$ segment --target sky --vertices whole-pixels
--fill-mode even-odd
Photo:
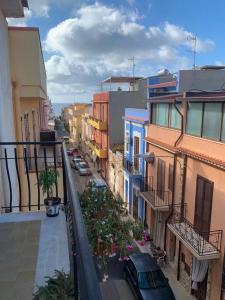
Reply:
[[[213,1],[207,0],[105,0],[96,2],[91,0],[28,0],[30,10],[25,10],[25,19],[8,19],[9,25],[39,27],[48,80],[48,94],[52,102],[91,102],[92,94],[100,90],[100,82],[109,76],[132,76],[132,62],[130,58],[135,57],[135,76],[149,76],[156,75],[158,71],[165,68],[174,73],[182,69],[190,69],[193,65],[193,37],[197,37],[196,52],[196,66],[225,64],[224,56],[225,52],[224,34],[225,22],[224,14],[225,8],[225,0]]]

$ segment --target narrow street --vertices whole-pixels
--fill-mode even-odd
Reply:
[[[108,265],[109,277],[107,282],[101,282],[100,287],[101,285],[101,290],[103,295],[103,299],[112,300],[133,300],[135,299],[128,284],[124,279],[123,268],[123,263],[118,260],[120,256],[116,255],[108,260]],[[193,300],[194,298],[190,295],[185,290],[181,284],[176,280],[175,276],[169,268],[164,266],[162,270],[164,274],[169,280],[170,285],[172,289],[177,300]],[[82,193],[87,185],[89,179],[92,178],[99,177],[100,176],[94,168],[92,162],[88,161],[90,167],[92,171],[92,176],[80,176],[77,170],[71,168],[74,176],[74,183],[76,186],[78,193]],[[149,252],[149,251],[141,249],[137,245],[133,245],[135,246],[131,253],[134,252]],[[99,281],[103,281],[102,280],[99,270],[98,270]],[[96,262],[96,268],[98,268]]]

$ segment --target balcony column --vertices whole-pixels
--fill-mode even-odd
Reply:
[[[14,81],[12,84],[13,88],[13,93],[14,113],[14,117],[16,126],[15,130],[16,136],[16,140],[20,142],[21,141],[23,141],[23,136],[22,132],[23,128],[21,122],[21,115],[22,117],[21,108],[21,100],[20,102],[21,94],[21,86],[19,82]],[[21,159],[19,159],[18,162],[19,175],[21,183],[21,190],[22,206],[23,204],[23,199],[27,199],[26,186],[25,169],[24,165],[24,161]],[[21,145],[17,145],[16,148],[18,157],[23,157],[24,153],[23,152],[23,146]]]
[[[1,72],[0,83],[0,142],[11,142],[15,141],[15,128],[13,112],[12,91],[9,62],[9,57],[8,34],[8,26],[6,21],[0,9],[0,39],[1,43],[0,52],[0,68]],[[7,176],[4,161],[1,162],[0,179],[0,191],[3,196],[3,202],[9,204],[9,198]],[[15,190],[17,186],[16,174],[14,165],[12,160],[11,162],[10,160],[9,165],[12,186],[14,190],[12,194],[13,198],[12,200],[14,205],[18,204],[18,199],[17,194]],[[12,156],[13,152],[11,147],[6,147],[8,152],[8,155]],[[2,158],[4,155],[4,149],[0,148],[0,154]]]

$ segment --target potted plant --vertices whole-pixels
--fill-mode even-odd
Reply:
[[[75,296],[74,286],[72,278],[69,274],[64,273],[63,271],[59,271],[55,270],[55,275],[52,277],[46,277],[47,281],[45,286],[38,287],[38,289],[34,295],[33,296],[33,300],[73,300]]]
[[[143,226],[141,222],[139,221],[138,221],[134,223],[132,230],[133,232],[133,236],[136,241],[138,241],[138,242],[142,247],[143,241],[142,242],[143,237]]]
[[[57,171],[53,169],[48,169],[48,170],[41,172],[39,176],[39,184],[42,189],[43,193],[43,195],[47,194],[47,198],[44,199],[44,203],[46,208],[46,212],[47,216],[52,217],[58,216],[59,215],[59,211],[61,200],[59,197],[53,197],[53,191],[55,184],[56,186],[57,178],[59,175]]]

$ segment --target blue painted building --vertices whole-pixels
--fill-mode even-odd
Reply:
[[[141,219],[144,223],[145,211],[145,204],[143,199],[139,195],[144,182],[145,165],[145,161],[140,156],[145,153],[145,127],[149,119],[148,113],[147,109],[125,108],[124,125],[124,135],[125,139],[124,144],[124,153],[125,157],[124,162],[124,198],[127,204],[128,210],[130,214],[136,219]]]
[[[147,83],[146,88],[147,86],[147,97],[148,99],[152,97],[158,96],[162,96],[167,94],[176,93],[178,84],[177,83],[177,78],[167,70],[163,70],[162,72],[157,75],[153,76],[151,76],[146,79]]]

